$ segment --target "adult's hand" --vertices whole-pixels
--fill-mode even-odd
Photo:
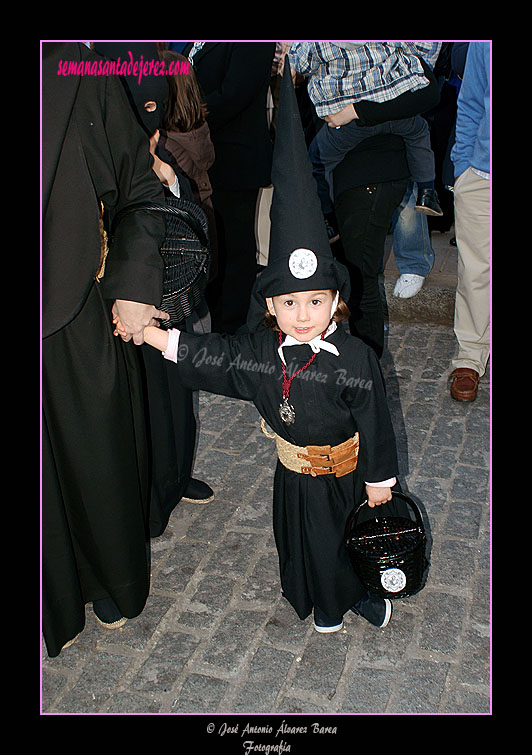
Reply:
[[[169,315],[159,310],[153,305],[136,302],[117,299],[113,304],[112,313],[114,317],[118,317],[126,333],[121,335],[121,339],[127,342],[132,339],[137,346],[144,342],[144,328],[150,325],[157,325],[156,320],[165,320],[169,319]]]

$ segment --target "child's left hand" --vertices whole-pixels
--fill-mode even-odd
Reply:
[[[374,486],[366,485],[366,491],[368,498],[368,506],[372,508],[376,506],[386,503],[392,499],[392,493],[390,487],[378,487]]]

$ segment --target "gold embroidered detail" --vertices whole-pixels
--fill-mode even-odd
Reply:
[[[109,250],[108,243],[108,236],[104,226],[103,217],[103,204],[100,200],[99,226],[100,234],[100,263],[98,271],[95,277],[96,281],[100,282],[104,275],[105,271],[105,266],[107,255]]]

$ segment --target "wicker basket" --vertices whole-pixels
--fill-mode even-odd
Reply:
[[[170,314],[170,319],[162,323],[161,327],[167,329],[173,327],[191,314],[200,302],[207,283],[211,258],[209,247],[208,223],[206,215],[198,205],[185,199],[166,198],[166,204],[148,203],[139,203],[125,208],[114,221],[114,226],[126,215],[132,212],[155,212],[163,214],[166,226],[165,238],[159,250],[164,261],[163,296],[159,309]]]
[[[428,562],[425,555],[426,537],[419,508],[410,496],[392,490],[393,498],[405,501],[413,512],[416,519],[398,516],[380,516],[380,512],[374,517],[362,522],[358,522],[360,512],[367,500],[354,509],[347,522],[345,532],[345,542],[354,568],[360,580],[372,594],[393,599],[407,597],[421,590],[424,572]]]

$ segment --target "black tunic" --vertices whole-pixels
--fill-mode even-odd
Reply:
[[[160,201],[164,194],[151,166],[148,141],[134,117],[119,80],[110,76],[62,76],[57,73],[60,60],[96,64],[99,59],[83,45],[43,43],[43,217],[42,240],[43,333],[42,352],[43,429],[42,452],[42,580],[43,632],[49,656],[53,656],[85,626],[85,603],[111,597],[123,616],[131,618],[142,612],[149,591],[149,567],[147,555],[147,457],[144,412],[136,347],[113,336],[110,307],[114,297],[158,305],[161,297],[163,264],[158,250],[165,233],[163,220],[139,214],[122,223],[108,255],[103,283],[94,282],[100,262],[99,201],[111,213],[134,201]]]
[[[281,400],[282,371],[278,351],[278,334],[264,327],[260,332],[225,338],[214,334],[199,337],[181,333],[178,365],[183,382],[190,387],[252,401],[273,430],[284,439],[298,446],[340,444],[359,431],[360,445],[358,467],[353,473],[337,478],[333,474],[314,477],[288,470],[278,461],[274,478],[273,527],[279,558],[281,583],[284,594],[302,620],[318,605],[330,617],[342,616],[365,592],[354,573],[343,542],[345,522],[356,501],[362,500],[365,482],[380,482],[398,475],[398,469],[394,435],[386,400],[384,384],[379,364],[372,350],[361,341],[339,328],[327,339],[339,349],[340,357],[322,350],[308,369],[293,379],[289,400],[296,412],[295,424],[288,426],[281,421],[278,411]],[[289,377],[313,355],[308,345],[285,348],[284,353]]]

